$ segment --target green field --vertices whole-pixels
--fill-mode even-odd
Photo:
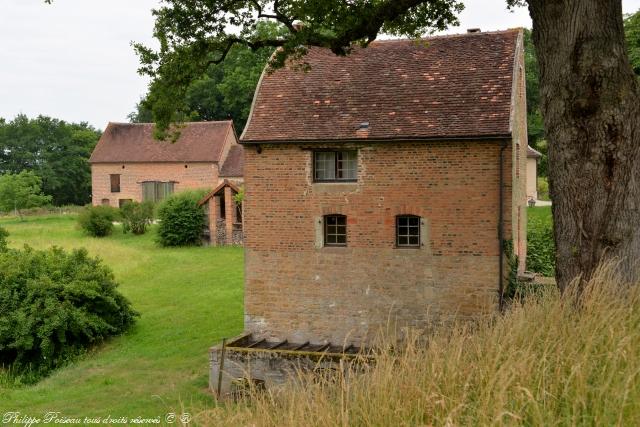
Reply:
[[[123,235],[118,227],[112,236],[101,239],[87,237],[76,228],[74,216],[32,217],[23,222],[13,219],[0,219],[0,225],[9,231],[11,246],[20,246],[26,243],[36,248],[44,248],[55,245],[65,248],[86,247],[91,255],[100,256],[113,270],[120,285],[120,291],[128,297],[141,316],[133,329],[125,335],[111,340],[73,364],[56,372],[36,385],[13,388],[0,388],[0,415],[8,411],[16,411],[35,416],[50,411],[58,411],[69,417],[139,417],[158,417],[170,412],[198,412],[214,404],[207,390],[208,372],[208,348],[225,337],[232,337],[242,331],[243,273],[243,252],[241,248],[195,248],[164,249],[155,244],[153,230],[143,236]]]

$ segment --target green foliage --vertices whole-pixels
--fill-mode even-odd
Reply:
[[[189,118],[192,110],[188,104],[190,87],[210,71],[210,66],[244,52],[264,49],[270,53],[276,49],[269,62],[272,67],[281,67],[287,58],[300,59],[306,52],[305,46],[323,46],[342,56],[348,52],[354,42],[366,45],[375,39],[379,33],[401,36],[415,37],[438,30],[442,30],[457,22],[457,13],[464,8],[460,0],[436,0],[421,2],[413,2],[394,0],[373,0],[346,2],[342,0],[309,1],[305,0],[290,0],[286,2],[201,0],[168,0],[155,12],[155,34],[161,48],[157,52],[140,44],[135,45],[141,64],[139,72],[152,78],[149,96],[143,104],[151,111],[158,126],[159,136],[163,136],[171,123]],[[252,95],[253,89],[235,101],[226,95],[255,86],[255,73],[236,67],[227,81],[220,81],[216,88],[232,105],[227,106],[228,110],[246,111],[245,97]],[[275,21],[276,25],[266,29],[264,21]],[[295,20],[304,20],[304,26],[294,26]],[[207,99],[216,98],[206,92]],[[240,50],[233,50],[237,46],[245,46]]]
[[[197,204],[207,192],[205,191],[187,191],[175,194],[164,200],[158,207],[157,215],[160,222],[158,230],[158,242],[163,246],[176,246],[197,245],[201,244],[202,233],[205,226],[205,218],[204,207]]]
[[[34,173],[29,171],[23,171],[17,174],[10,173],[0,176],[0,211],[9,212],[15,210],[21,217],[21,210],[41,206],[51,202],[51,196],[42,194],[42,179]]]
[[[7,238],[9,235],[8,231],[0,226],[0,252],[4,252],[7,248]]]
[[[548,155],[548,143],[546,139],[539,139],[531,146],[543,155],[538,159],[538,166],[537,170],[538,172],[538,176],[544,177],[548,177],[549,168]]]
[[[537,207],[528,209],[527,254],[527,269],[540,274],[544,276],[551,277],[555,275],[555,247],[551,211],[549,207]]]
[[[11,366],[15,372],[27,372],[31,381],[66,363],[78,354],[109,337],[123,333],[132,325],[137,314],[131,307],[129,302],[116,290],[117,286],[112,271],[97,258],[91,258],[85,249],[77,249],[70,253],[56,247],[43,251],[37,251],[27,246],[24,250],[12,250],[0,252],[0,363]]]
[[[91,190],[91,177],[88,159],[99,138],[101,133],[86,123],[74,124],[43,116],[31,119],[24,115],[19,115],[9,122],[0,121],[0,173],[18,173],[24,170],[31,170],[42,178],[42,189],[45,194],[52,196],[52,203],[56,205],[83,205],[90,200]]]
[[[172,103],[168,104],[163,103],[162,98],[169,95],[158,85],[152,85],[150,93],[136,106],[136,110],[128,116],[132,122],[150,122],[165,117],[174,113],[164,108],[170,109],[179,104],[179,112],[175,117],[181,120],[198,121],[205,121],[226,120],[233,118],[236,129],[243,129],[249,114],[254,92],[260,76],[272,53],[273,48],[263,48],[253,51],[248,46],[236,45],[228,53],[226,59],[223,63],[210,65],[201,75],[194,78],[184,91],[175,92],[175,96],[181,96],[181,102],[176,104]],[[260,22],[254,33],[275,38],[278,33],[282,33],[281,27],[274,23],[266,22]]]
[[[629,58],[634,71],[636,75],[640,76],[640,10],[635,13],[626,16],[624,20],[625,34]]]
[[[153,219],[154,205],[153,203],[148,201],[141,203],[132,201],[124,204],[120,209],[120,217],[122,218],[123,232],[126,233],[130,232],[137,235],[144,234],[151,223]]]
[[[538,177],[537,180],[537,185],[538,199],[547,201],[550,200],[548,178],[544,177]]]
[[[512,240],[503,240],[503,256],[506,260],[508,272],[505,284],[504,282],[503,299],[511,299],[519,295],[518,266],[519,258],[515,253]]]
[[[237,206],[239,207],[241,219],[243,216],[243,212],[244,214],[243,208],[243,204],[245,197],[245,191],[244,187],[240,187],[239,192],[233,196],[233,199]]]
[[[109,206],[91,206],[89,205],[84,208],[78,216],[78,224],[87,234],[93,237],[104,237],[111,234],[113,230],[113,221],[119,219],[119,213],[117,209]]]
[[[143,313],[133,328],[123,335],[96,349],[33,387],[14,387],[15,382],[5,376],[6,372],[0,368],[0,414],[6,411],[39,414],[55,409],[66,415],[117,414],[132,414],[146,418],[154,418],[172,408],[181,408],[194,415],[211,406],[211,395],[207,392],[203,353],[194,349],[205,349],[227,337],[237,336],[243,329],[243,250],[237,247],[196,247],[162,248],[154,242],[157,225],[151,225],[151,232],[138,236],[116,232],[106,239],[95,239],[87,236],[75,227],[77,219],[72,215],[47,215],[22,221],[0,217],[0,224],[10,232],[12,246],[22,246],[26,243],[40,249],[53,245],[64,247],[86,247],[90,254],[97,254],[113,269],[119,284],[118,290],[130,300],[134,308]],[[163,381],[149,381],[159,377]],[[145,374],[132,376],[132,372]]]

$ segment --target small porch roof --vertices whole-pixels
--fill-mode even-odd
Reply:
[[[225,179],[221,184],[209,193],[198,202],[198,206],[201,206],[208,202],[212,198],[223,193],[226,187],[231,187],[232,193],[236,194],[240,192],[240,188],[230,181]]]

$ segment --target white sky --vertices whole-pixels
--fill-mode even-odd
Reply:
[[[153,21],[150,10],[159,4],[159,0],[54,0],[53,5],[45,5],[43,0],[0,0],[0,117],[11,119],[21,112],[33,117],[41,114],[75,122],[86,121],[102,130],[109,121],[124,121],[139,99],[146,91],[148,81],[137,74],[138,60],[130,45],[131,40],[154,46],[152,37]],[[460,16],[461,25],[447,32],[464,32],[468,28],[478,27],[485,31],[531,25],[526,8],[520,8],[513,12],[506,11],[506,0],[465,0],[466,9]],[[640,9],[640,0],[623,0],[624,13],[630,13]]]

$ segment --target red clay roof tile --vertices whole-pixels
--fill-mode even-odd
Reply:
[[[233,145],[230,149],[228,154],[221,168],[220,177],[243,177],[244,159],[244,148],[239,145]]]
[[[370,139],[419,139],[424,138],[501,136],[510,135],[513,69],[519,30],[427,38],[422,41],[396,40],[374,42],[367,48],[357,48],[347,57],[336,56],[327,49],[311,48],[304,59],[311,67],[309,71],[294,70],[291,66],[264,74],[256,93],[251,115],[241,139],[243,143],[274,141],[296,141]],[[365,122],[370,123],[365,133],[360,127]]]
[[[175,143],[167,141],[159,141],[153,138],[153,124],[149,123],[136,124],[126,123],[109,123],[93,152],[89,162],[94,163],[159,162],[219,162],[228,133],[233,132],[232,121],[219,121],[217,122],[201,122],[185,123],[180,132],[180,136]]]

